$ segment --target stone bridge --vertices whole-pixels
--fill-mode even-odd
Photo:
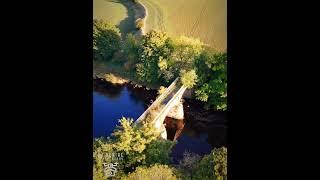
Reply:
[[[178,78],[171,83],[171,85],[167,88],[166,88],[165,92],[158,96],[156,99],[149,107],[135,122],[136,123],[140,123],[144,121],[151,122],[160,133],[161,131],[161,136],[165,139],[167,139],[167,134],[166,129],[164,125],[164,121],[166,117],[170,117],[176,119],[184,119],[184,116],[182,98],[184,93],[187,88],[180,83]]]

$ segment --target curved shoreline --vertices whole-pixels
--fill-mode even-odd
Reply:
[[[140,18],[141,19],[143,20],[143,25],[144,23],[143,27],[137,32],[140,32],[141,35],[145,35],[146,33],[146,20],[148,16],[148,11],[145,5],[139,1],[137,3],[136,2],[134,7],[135,15],[135,21]]]

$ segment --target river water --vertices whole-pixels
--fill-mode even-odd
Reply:
[[[188,151],[201,155],[208,154],[215,147],[226,146],[226,137],[225,114],[216,112],[212,113],[203,110],[198,103],[194,103],[190,100],[184,102],[185,120],[175,120],[168,118],[166,120],[168,135],[173,139],[175,132],[177,143],[173,148],[170,156],[176,164],[183,156],[183,152]],[[143,88],[135,88],[130,85],[121,85],[117,86],[101,81],[95,80],[94,84],[93,101],[93,134],[94,138],[103,136],[105,137],[110,135],[118,123],[118,120],[122,117],[130,117],[136,120],[147,108],[156,97],[156,91],[152,90],[147,90]],[[198,113],[205,116],[201,119],[197,119]],[[175,130],[181,128],[181,134],[176,133]]]

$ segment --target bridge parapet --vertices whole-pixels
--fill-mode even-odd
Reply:
[[[176,87],[179,78],[177,78],[169,85],[171,86],[167,87],[165,92],[157,97],[156,99],[147,109],[135,122],[135,123],[139,123],[146,118],[150,111],[161,103],[162,103],[162,101],[166,99],[168,95],[172,93],[172,92]]]

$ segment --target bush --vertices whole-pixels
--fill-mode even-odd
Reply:
[[[126,37],[125,41],[124,41],[122,46],[123,52],[123,54],[126,56],[122,59],[124,59],[127,61],[124,63],[124,67],[127,69],[125,70],[131,70],[136,66],[134,66],[138,61],[138,56],[139,58],[138,51],[140,46],[140,42],[139,41],[133,34],[129,33]]]
[[[183,159],[179,162],[179,167],[182,172],[183,172],[185,178],[186,177],[191,177],[193,176],[193,172],[198,163],[201,159],[201,156],[197,155],[197,154],[186,151],[183,155]]]
[[[166,91],[166,87],[162,86],[159,87],[161,88],[159,88],[157,93],[158,93],[159,96],[165,92]]]
[[[199,180],[207,179],[226,180],[227,178],[227,148],[223,147],[219,148],[215,148],[209,155],[205,155],[197,165],[195,169],[194,178],[192,179]]]
[[[95,20],[97,19],[93,20],[93,50],[94,60],[99,60],[97,59],[104,60],[110,60],[113,56],[113,55],[120,47],[120,41],[121,41],[119,29],[105,21],[101,20]]]
[[[139,30],[143,28],[144,27],[144,23],[143,19],[139,18],[138,18],[135,23],[137,29]]]
[[[144,164],[148,166],[155,164],[168,164],[170,163],[170,159],[169,155],[173,146],[174,146],[175,142],[169,140],[159,139],[160,140],[153,141],[149,144],[148,144],[146,149],[145,152],[146,159]]]
[[[213,150],[213,156],[214,172],[214,176],[219,180],[221,179],[222,180],[227,178],[227,148],[223,147],[222,148],[216,149]]]
[[[168,180],[176,180],[177,178],[174,173],[174,170],[166,165],[155,165],[153,166],[148,168],[146,167],[138,167],[135,172],[131,173],[126,177],[122,178],[124,180],[159,180],[163,179]]]
[[[182,84],[188,88],[192,88],[195,84],[196,86],[197,79],[197,75],[195,71],[195,70],[186,71],[184,70],[182,71],[181,71],[180,75]]]

